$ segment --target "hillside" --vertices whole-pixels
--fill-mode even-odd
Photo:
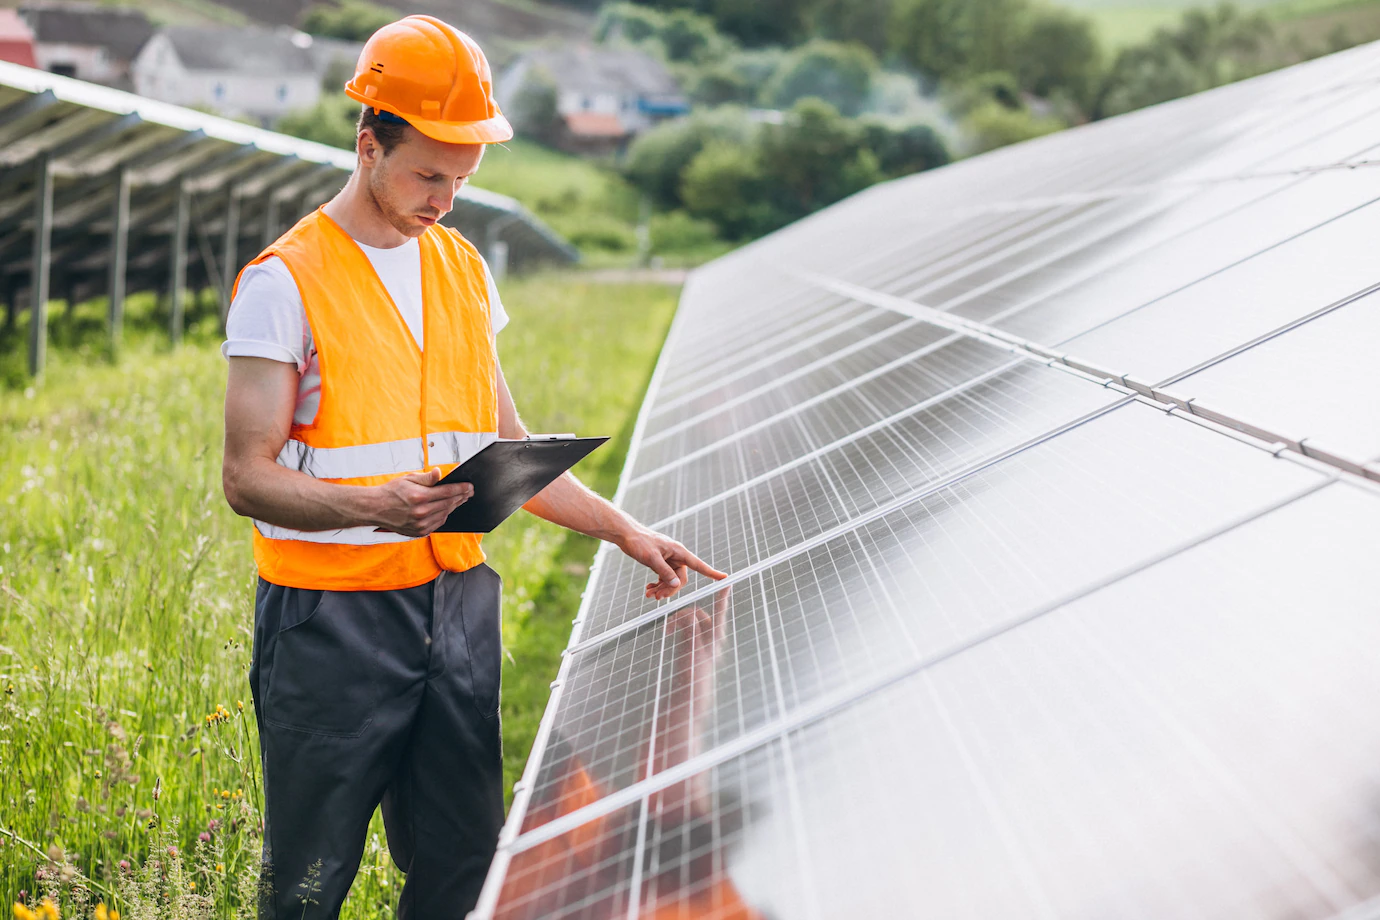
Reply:
[[[397,9],[400,16],[412,13],[432,14],[454,24],[484,41],[509,45],[541,40],[545,38],[583,36],[591,30],[592,17],[563,6],[538,0],[373,0],[380,5]],[[307,8],[321,0],[98,0],[109,5],[137,6],[157,22],[201,25],[224,24],[232,25],[257,24],[273,26],[296,25]],[[17,7],[26,0],[0,0],[0,7]]]

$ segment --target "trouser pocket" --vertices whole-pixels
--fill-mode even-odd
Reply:
[[[464,675],[468,677],[469,687],[474,704],[482,715],[489,717],[497,714],[499,708],[501,673],[501,597],[502,581],[499,575],[484,563],[464,572],[460,616],[465,643],[465,661],[461,668]]]
[[[322,735],[357,738],[372,722],[377,704],[378,612],[370,602],[371,592],[337,592],[284,589],[278,630],[273,639],[271,669],[267,679],[263,716],[266,722],[280,728]]]

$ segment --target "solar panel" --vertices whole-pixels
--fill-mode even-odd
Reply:
[[[1380,114],[1380,46],[1374,45],[871,189],[697,271],[687,286],[641,415],[618,500],[731,574],[724,583],[695,582],[668,603],[640,597],[646,574],[620,554],[602,549],[476,917],[820,918],[842,916],[1321,918],[1380,914],[1380,734],[1370,713],[1379,685],[1380,406],[1372,370],[1380,329],[1380,272],[1369,252],[1380,228],[1380,173],[1367,155]]]

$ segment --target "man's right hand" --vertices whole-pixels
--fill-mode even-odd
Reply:
[[[408,474],[377,487],[378,504],[374,521],[379,530],[399,533],[414,538],[427,536],[441,526],[453,511],[472,497],[474,493],[473,485],[468,483],[436,485],[442,477],[439,467],[427,471]]]

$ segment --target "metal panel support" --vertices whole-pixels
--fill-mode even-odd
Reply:
[[[240,196],[238,188],[231,186],[226,207],[222,254],[222,296],[220,300],[220,330],[224,331],[238,266],[237,249],[240,219]]]
[[[181,344],[185,322],[184,314],[187,274],[187,241],[190,219],[190,190],[185,182],[179,186],[175,220],[171,244],[171,268],[169,280],[171,307],[170,334],[174,345]]]
[[[117,357],[121,341],[126,287],[130,206],[131,175],[127,168],[119,168],[115,175],[115,191],[112,210],[112,225],[109,256],[108,305],[108,330],[112,360]]]
[[[279,201],[271,189],[267,194],[263,230],[264,234],[263,245],[266,247],[274,243],[279,235]]]
[[[32,305],[29,350],[29,371],[34,378],[41,381],[46,361],[47,331],[47,312],[50,278],[53,206],[53,174],[50,157],[45,153],[36,158],[35,207],[30,292]]]

